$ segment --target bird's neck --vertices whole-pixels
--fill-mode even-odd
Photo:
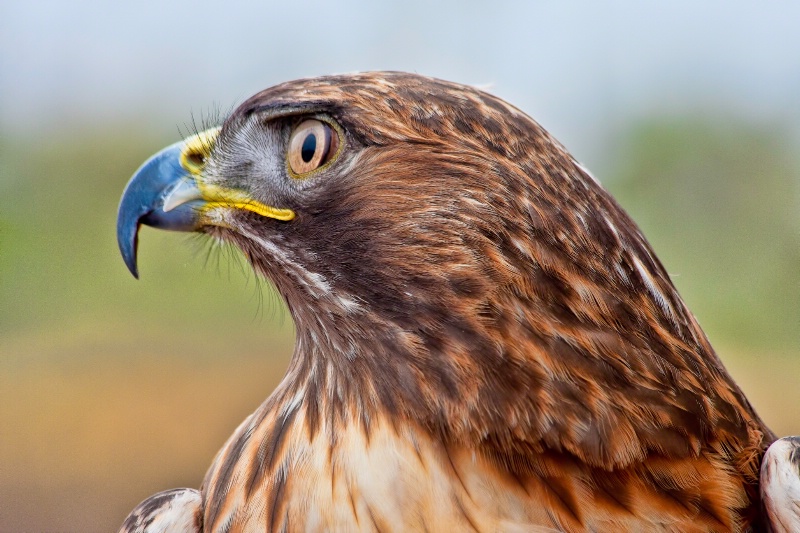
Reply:
[[[325,321],[306,316],[297,320],[297,345],[284,383],[287,396],[300,389],[313,428],[316,419],[330,423],[345,421],[363,424],[366,430],[375,417],[389,415],[396,421],[405,420],[427,430],[438,438],[466,442],[501,428],[504,432],[513,431],[524,418],[526,425],[542,411],[534,404],[536,383],[541,381],[535,365],[523,365],[517,354],[509,353],[503,343],[497,342],[497,332],[467,318],[476,316],[443,311],[435,320],[426,323],[421,317],[414,328],[393,321],[376,319],[377,314],[365,312],[357,318],[325,317]]]
[[[471,446],[510,466],[519,458],[552,447],[574,454],[591,466],[603,469],[625,467],[632,459],[665,450],[665,441],[670,444],[669,454],[678,457],[694,455],[697,443],[708,440],[707,426],[687,427],[687,421],[652,399],[650,390],[680,398],[682,408],[692,413],[710,408],[714,417],[725,417],[729,411],[745,409],[761,425],[736,389],[726,398],[717,394],[725,375],[699,363],[715,357],[706,341],[691,352],[677,340],[656,353],[653,347],[609,326],[555,320],[545,312],[527,313],[522,321],[516,316],[524,309],[512,290],[487,294],[477,309],[454,309],[429,307],[422,312],[409,302],[410,314],[389,319],[387,314],[366,309],[350,311],[349,316],[297,317],[297,346],[285,383],[285,392],[304,404],[312,434],[320,425],[359,424],[369,433],[371,421],[387,416],[394,424],[415,426],[441,442]],[[620,434],[633,435],[630,420],[643,417],[636,439],[599,438],[621,428]],[[698,363],[692,368],[671,367],[664,361],[680,361],[682,356]],[[749,440],[745,425],[732,428],[736,439]],[[594,378],[603,375],[611,386],[598,387]],[[546,309],[536,301],[527,308]],[[700,376],[692,373],[694,367],[704,371]],[[649,408],[642,416],[641,405]]]

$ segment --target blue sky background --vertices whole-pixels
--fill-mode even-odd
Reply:
[[[0,8],[0,128],[26,134],[116,120],[144,120],[158,128],[173,128],[217,108],[226,110],[261,88],[293,78],[359,70],[386,69],[408,70],[485,87],[518,105],[551,130],[582,159],[602,161],[603,140],[618,124],[653,110],[732,113],[771,120],[777,118],[795,127],[800,121],[800,3],[792,1],[752,2],[715,0],[655,2],[613,0],[605,2],[411,1],[395,2],[325,1],[282,2],[158,1],[118,2],[5,0]]]

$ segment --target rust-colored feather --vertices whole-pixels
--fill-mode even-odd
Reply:
[[[761,525],[758,477],[761,456],[774,438],[732,380],[635,223],[569,153],[532,119],[498,98],[469,87],[402,73],[372,73],[301,80],[276,86],[252,97],[227,119],[208,159],[204,181],[245,191],[260,202],[293,210],[297,218],[283,223],[242,210],[226,210],[224,224],[207,224],[202,230],[238,244],[257,271],[270,278],[286,300],[297,328],[297,347],[283,384],[235,432],[213,463],[202,488],[205,531],[300,530],[618,530],[721,531],[754,529]],[[303,117],[322,117],[342,128],[339,158],[308,180],[280,177],[289,130]]]

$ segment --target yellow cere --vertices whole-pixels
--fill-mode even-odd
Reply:
[[[241,191],[222,188],[215,185],[207,184],[197,178],[201,175],[206,160],[210,154],[221,128],[216,127],[201,132],[186,139],[180,157],[180,164],[195,177],[195,183],[206,203],[201,209],[207,211],[222,207],[233,208],[251,211],[262,216],[283,221],[289,221],[296,217],[293,210],[272,207],[258,201]]]

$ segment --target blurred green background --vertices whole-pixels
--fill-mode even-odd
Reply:
[[[400,69],[481,85],[524,109],[562,140],[602,181],[638,221],[729,369],[777,434],[800,434],[800,58],[800,40],[792,21],[800,20],[800,7],[789,2],[772,4],[773,13],[746,3],[677,1],[663,8],[613,0],[600,7],[587,3],[493,2],[491,10],[479,2],[338,3],[272,3],[154,2],[99,7],[89,1],[25,3],[13,0],[0,8],[0,531],[113,531],[137,502],[160,489],[198,485],[217,450],[242,419],[262,402],[280,379],[294,344],[291,319],[267,282],[255,278],[235,251],[215,246],[203,238],[142,229],[139,282],[128,274],[116,250],[115,209],[126,180],[147,156],[193,129],[192,123],[227,110],[256,90],[295,77],[353,70]]]

